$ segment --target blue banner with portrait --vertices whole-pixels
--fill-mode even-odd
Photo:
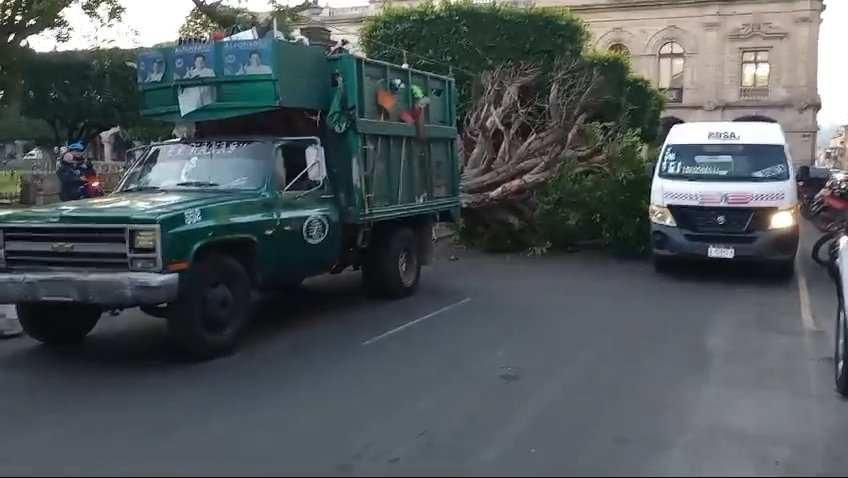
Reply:
[[[251,40],[229,41],[221,42],[223,50],[224,71],[223,72],[225,76],[261,75],[271,75],[273,62],[272,51],[272,44],[270,39],[265,39],[261,40]]]
[[[137,80],[139,84],[153,84],[160,83],[168,79],[167,63],[163,54],[160,51],[152,50],[142,52],[138,55],[137,62]]]
[[[174,51],[174,80],[188,80],[215,77],[215,56],[213,43],[193,43],[177,46]]]

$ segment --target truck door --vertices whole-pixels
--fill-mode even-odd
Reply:
[[[328,271],[341,256],[341,234],[338,208],[326,179],[326,167],[323,156],[323,151],[317,138],[287,140],[277,146],[276,154],[278,198],[276,211],[277,223],[272,246],[276,272],[283,281],[298,280]]]

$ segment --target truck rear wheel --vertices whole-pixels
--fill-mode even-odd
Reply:
[[[70,345],[82,342],[96,325],[102,313],[101,309],[97,306],[77,304],[30,303],[17,305],[17,311],[19,322],[26,333],[32,338],[49,345]]]
[[[234,347],[241,332],[250,317],[248,312],[251,286],[250,279],[243,266],[236,260],[230,257],[218,254],[212,254],[198,261],[181,277],[179,299],[168,311],[168,323],[171,334],[190,354],[199,359],[209,358],[226,353]]]
[[[403,227],[391,231],[371,245],[366,262],[363,268],[363,279],[366,287],[370,294],[392,298],[400,298],[412,295],[418,287],[421,270],[421,263],[417,238],[415,234],[410,228]]]

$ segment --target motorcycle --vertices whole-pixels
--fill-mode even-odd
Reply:
[[[808,211],[806,215],[817,228],[822,231],[827,231],[832,223],[843,216],[848,212],[848,176],[844,173],[834,173],[827,181],[822,189],[818,192],[815,195],[807,208]]]
[[[87,199],[101,197],[105,195],[105,191],[99,178],[92,172],[87,172],[83,178],[85,182],[80,188],[80,196]]]

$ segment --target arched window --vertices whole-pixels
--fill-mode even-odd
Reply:
[[[661,47],[659,51],[659,89],[683,89],[683,75],[685,63],[685,51],[679,43],[675,42],[668,42]]]
[[[620,43],[616,43],[611,45],[608,49],[610,52],[618,54],[626,57],[630,57],[630,51],[624,44]]]

